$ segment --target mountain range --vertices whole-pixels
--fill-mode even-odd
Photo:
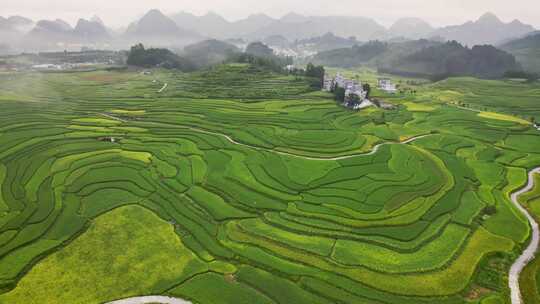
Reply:
[[[222,39],[235,38],[248,36],[253,30],[263,28],[275,22],[274,19],[264,14],[253,14],[244,19],[239,20],[234,22],[230,22],[216,13],[211,12],[202,16],[196,16],[192,14],[184,12],[180,12],[180,13],[172,15],[171,18],[178,26],[201,34],[202,35],[213,38]]]
[[[164,44],[178,42],[184,40],[197,39],[202,37],[199,34],[193,31],[182,28],[170,18],[166,16],[159,10],[153,9],[148,12],[140,19],[129,26],[123,36],[126,38],[133,40],[141,40],[144,42],[152,44]]]
[[[88,20],[80,19],[74,27],[62,20],[41,20],[35,23],[31,20],[20,16],[13,16],[8,18],[0,17],[0,41],[8,42],[13,49],[28,50],[60,49],[85,45],[106,45],[110,48],[124,49],[137,41],[155,46],[183,47],[188,44],[213,38],[222,40],[240,38],[249,41],[265,41],[269,40],[282,45],[287,42],[306,41],[323,37],[331,33],[333,37],[328,36],[323,40],[330,41],[334,40],[339,42],[337,46],[327,45],[321,48],[325,50],[347,46],[351,43],[373,40],[404,41],[424,38],[441,41],[454,40],[469,46],[484,44],[502,44],[521,37],[536,30],[531,26],[516,20],[506,24],[490,12],[475,20],[459,25],[435,28],[423,20],[416,18],[405,18],[398,20],[388,28],[367,17],[329,16],[306,16],[295,13],[290,13],[278,19],[262,14],[251,15],[244,19],[232,22],[213,12],[200,16],[182,12],[168,16],[155,9],[147,12],[144,16],[130,24],[125,31],[118,33],[113,32],[97,17]]]
[[[517,20],[507,23],[502,22],[498,17],[491,13],[486,13],[475,22],[470,21],[461,25],[444,27],[436,30],[429,34],[431,37],[441,37],[448,41],[455,40],[465,45],[472,46],[477,45],[490,44],[495,45],[508,40],[511,39],[520,37],[528,33],[535,31],[535,28],[529,25],[524,24]]]
[[[388,30],[390,37],[400,37],[412,39],[426,38],[428,36],[436,29],[424,20],[417,18],[401,18],[394,23]]]
[[[235,38],[240,37],[255,40],[261,40],[271,36],[282,36],[289,40],[306,39],[321,36],[329,32],[342,37],[355,37],[358,41],[378,40],[386,40],[396,38],[414,39],[431,38],[450,41],[455,40],[465,45],[498,44],[513,38],[517,38],[535,30],[532,26],[524,24],[517,20],[507,23],[502,22],[498,17],[491,13],[486,13],[477,20],[458,25],[436,28],[420,18],[401,18],[387,29],[370,18],[362,17],[334,16],[306,16],[295,13],[290,13],[279,19],[275,19],[263,14],[253,15],[238,21],[230,22],[215,13],[198,16],[184,12],[170,16],[179,26],[199,33],[204,36],[219,39]]]

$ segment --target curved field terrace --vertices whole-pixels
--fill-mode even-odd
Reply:
[[[420,87],[418,96],[398,96],[388,100],[398,106],[393,110],[368,109],[354,113],[335,104],[330,94],[312,91],[305,79],[274,74],[239,65],[227,65],[205,72],[186,74],[156,70],[150,75],[128,72],[115,72],[0,74],[0,303],[105,303],[129,298],[161,301],[170,297],[194,303],[413,303],[510,303],[509,268],[530,242],[531,232],[528,220],[511,201],[510,195],[527,184],[527,172],[540,164],[540,134],[527,121],[469,111],[426,96],[444,95],[450,84]]]

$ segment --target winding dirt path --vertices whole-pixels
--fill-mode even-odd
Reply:
[[[168,83],[165,83],[162,88],[158,91],[158,93],[162,93],[168,86]]]
[[[528,212],[518,201],[519,196],[532,190],[534,186],[534,175],[540,173],[540,167],[528,172],[528,182],[526,186],[518,191],[514,192],[511,196],[511,199],[514,204],[527,218],[532,228],[532,237],[530,243],[519,258],[515,261],[510,270],[509,277],[509,285],[511,292],[511,304],[521,304],[523,303],[520,290],[519,281],[519,275],[525,267],[535,256],[538,250],[540,237],[539,226],[533,217]]]
[[[413,142],[420,139],[430,136],[436,135],[438,134],[427,134],[415,136],[407,140],[400,142],[386,142],[378,144],[373,147],[371,151],[336,157],[310,157],[282,151],[255,146],[238,142],[229,136],[225,134],[204,130],[190,127],[188,129],[196,132],[220,136],[226,139],[231,143],[242,146],[250,148],[255,150],[266,151],[278,154],[283,155],[309,160],[330,161],[343,160],[363,156],[372,155],[376,153],[381,147],[386,145],[401,144],[405,145]]]
[[[177,298],[170,297],[164,296],[141,296],[139,297],[135,297],[118,300],[106,303],[104,304],[144,304],[151,303],[172,304],[192,304],[191,302]]]

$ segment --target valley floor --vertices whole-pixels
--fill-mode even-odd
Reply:
[[[528,171],[540,165],[540,134],[525,117],[535,113],[534,107],[519,113],[508,111],[507,98],[481,103],[492,96],[494,83],[475,80],[453,79],[435,84],[398,81],[407,91],[390,97],[374,89],[373,95],[398,105],[394,110],[367,109],[356,113],[336,105],[329,94],[313,91],[305,79],[274,74],[243,65],[228,65],[204,72],[186,74],[155,70],[151,75],[126,72],[0,74],[0,303],[100,303],[148,295],[173,297],[196,303],[510,303],[509,269],[530,241],[531,230],[527,219],[513,203],[510,195],[527,184]],[[528,103],[529,84],[513,84],[519,102]],[[535,195],[524,194],[523,205],[536,215]],[[527,283],[521,293],[529,299],[540,297]],[[536,269],[525,268],[523,275],[537,278]],[[454,105],[477,109],[470,112]],[[368,74],[368,83],[377,75]]]

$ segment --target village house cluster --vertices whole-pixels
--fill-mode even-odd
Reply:
[[[323,90],[330,92],[332,92],[337,88],[341,88],[345,90],[344,99],[342,104],[346,107],[356,110],[358,110],[372,106],[373,104],[367,97],[367,92],[363,88],[362,83],[357,81],[348,79],[343,76],[339,73],[334,77],[330,77],[329,75],[325,75],[323,87]]]
[[[397,90],[395,83],[394,85],[389,78],[379,78],[378,81],[378,85],[379,89],[387,93],[394,94],[398,91]]]

